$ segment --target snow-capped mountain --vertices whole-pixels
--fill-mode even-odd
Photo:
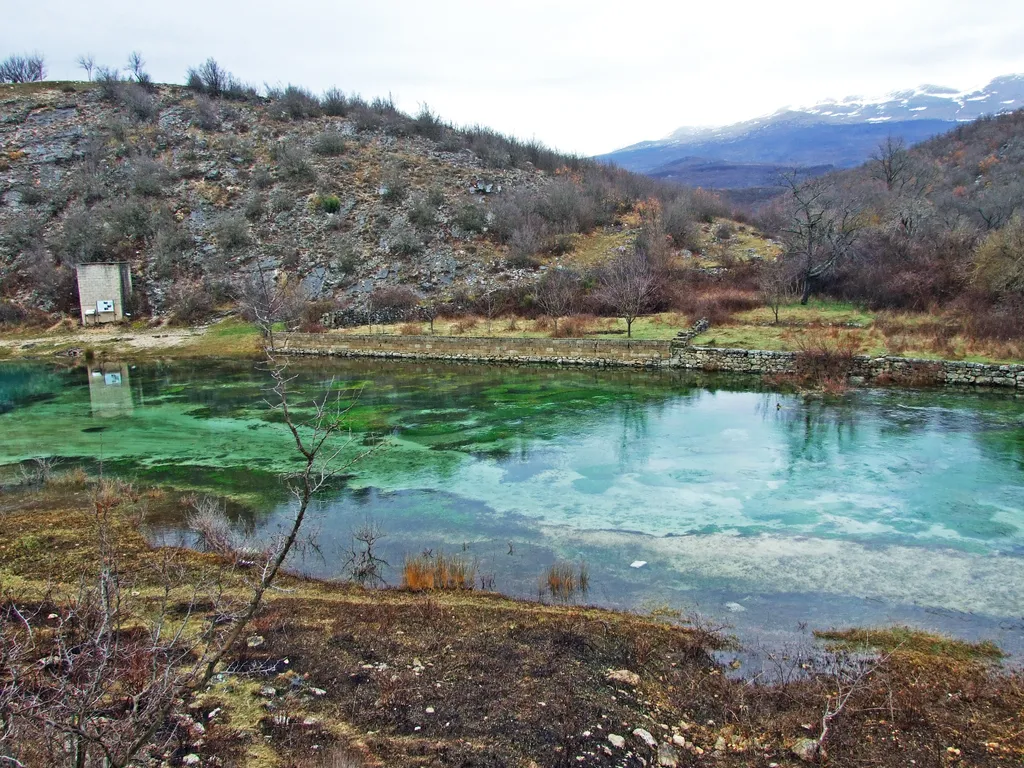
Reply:
[[[878,143],[889,135],[901,137],[911,145],[978,117],[1024,108],[1024,74],[1000,76],[981,89],[968,92],[930,84],[872,99],[854,96],[804,107],[786,107],[770,115],[727,126],[712,128],[682,127],[663,139],[639,143],[598,157],[631,170],[687,183],[686,170],[698,162],[706,169],[709,162],[787,166],[850,167],[865,161]],[[724,178],[720,188],[736,188]],[[700,180],[709,181],[705,172]]]

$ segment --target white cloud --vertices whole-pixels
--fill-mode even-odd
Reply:
[[[562,1],[488,2],[484,0],[435,0],[425,3],[397,0],[286,3],[252,0],[247,3],[189,0],[157,5],[119,0],[52,0],[7,10],[0,34],[0,51],[38,50],[46,55],[52,77],[75,78],[75,56],[91,50],[100,62],[121,64],[133,48],[142,51],[156,80],[181,82],[185,68],[211,55],[240,77],[255,83],[294,82],[319,91],[333,85],[369,96],[392,94],[401,107],[413,111],[422,102],[456,123],[479,123],[569,150],[592,153],[663,135],[680,126],[724,124],[770,112],[785,104],[807,103],[854,93],[875,94],[930,82],[968,88],[981,85],[995,75],[1024,70],[1024,12],[1018,0],[863,0],[855,5],[803,0],[734,3]]]

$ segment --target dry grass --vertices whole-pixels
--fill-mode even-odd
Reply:
[[[586,594],[589,589],[589,567],[584,563],[557,562],[550,567],[545,575],[540,578],[541,594],[546,591],[553,599],[564,601],[570,600],[577,596]]]
[[[412,591],[449,590],[473,590],[476,580],[477,564],[464,557],[456,555],[452,556],[440,552],[435,555],[425,553],[405,560],[402,575],[402,587]]]

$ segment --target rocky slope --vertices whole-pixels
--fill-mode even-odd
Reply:
[[[146,90],[133,84],[45,83],[0,87],[0,298],[42,311],[75,311],[73,264],[125,258],[132,263],[141,311],[162,312],[198,293],[214,303],[226,300],[237,277],[260,266],[304,288],[305,297],[359,305],[374,288],[401,283],[428,295],[474,294],[487,287],[532,280],[539,263],[509,262],[509,234],[495,235],[495,209],[505,201],[522,199],[559,181],[563,187],[581,188],[586,170],[577,158],[561,158],[538,146],[512,142],[487,131],[455,131],[426,115],[411,119],[386,102],[362,103],[333,116],[281,99],[224,100],[208,98],[176,85]],[[601,216],[574,229],[590,231],[615,222]],[[554,214],[540,234],[575,228],[554,223]]]

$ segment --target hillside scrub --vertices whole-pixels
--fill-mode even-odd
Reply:
[[[804,300],[815,293],[861,302],[874,309],[948,311],[968,321],[972,335],[1002,340],[1024,337],[1024,324],[1017,322],[1024,299],[1021,265],[1024,261],[1024,182],[1020,181],[1024,154],[1024,110],[975,121],[909,149],[896,140],[886,141],[863,167],[806,181],[789,178],[787,193],[760,211],[757,224],[785,242],[785,258],[796,270]]]
[[[261,263],[282,283],[308,283],[317,299],[362,310],[372,289],[406,284],[419,294],[453,307],[468,306],[459,296],[477,294],[480,286],[521,296],[524,309],[539,266],[572,255],[582,236],[629,235],[632,211],[643,199],[658,198],[673,211],[673,231],[683,232],[706,211],[711,196],[674,189],[644,178],[477,127],[459,128],[446,123],[426,107],[410,117],[387,99],[368,100],[333,89],[320,97],[294,84],[259,95],[212,58],[189,70],[186,87],[152,85],[140,54],[125,73],[84,56],[94,85],[70,93],[44,84],[22,94],[15,85],[3,108],[7,141],[0,164],[0,297],[14,305],[77,314],[72,268],[79,262],[129,260],[139,308],[180,322],[207,317],[214,306],[229,307],[234,298],[227,281]],[[68,131],[81,137],[66,146]]]

